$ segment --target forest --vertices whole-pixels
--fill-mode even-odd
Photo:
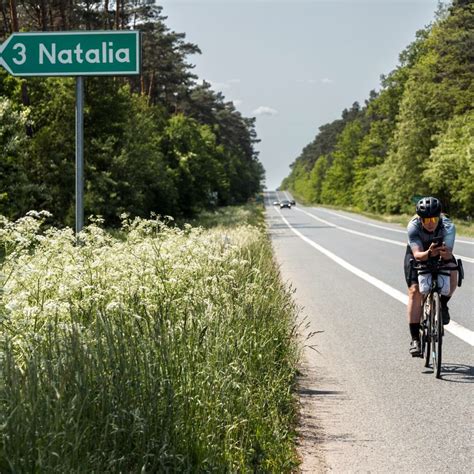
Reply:
[[[100,215],[108,225],[118,225],[122,214],[143,217],[153,214],[189,217],[204,209],[246,202],[261,190],[264,171],[255,148],[257,141],[254,118],[246,118],[219,92],[214,92],[206,81],[198,81],[189,56],[202,53],[198,46],[186,41],[185,34],[172,31],[167,27],[162,7],[149,0],[0,0],[0,42],[5,40],[15,31],[140,30],[142,34],[142,70],[139,76],[117,77],[89,77],[85,79],[84,142],[85,172],[85,215]],[[75,84],[73,78],[17,78],[0,68],[0,214],[14,220],[32,209],[47,210],[53,214],[53,224],[71,226],[74,220],[75,146]]]
[[[413,202],[417,196],[434,195],[441,199],[445,211],[459,218],[471,218],[474,214],[474,83],[474,4],[469,0],[455,0],[448,5],[440,6],[434,22],[416,33],[416,38],[399,56],[399,65],[388,74],[381,76],[380,91],[371,91],[363,106],[356,102],[342,113],[341,118],[321,126],[313,141],[304,147],[301,153],[291,165],[291,172],[282,182],[281,189],[288,189],[305,202],[353,208],[367,212],[395,214],[413,212]]]

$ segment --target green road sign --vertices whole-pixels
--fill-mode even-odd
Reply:
[[[415,204],[419,202],[418,201],[422,199],[424,197],[421,195],[414,195],[413,197],[412,195],[411,202]]]
[[[140,39],[140,31],[78,31],[74,32],[55,32],[13,33],[0,47],[0,64],[11,74],[17,76],[86,76],[109,75],[132,75],[140,73],[141,58]]]

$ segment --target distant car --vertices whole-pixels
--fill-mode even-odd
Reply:
[[[295,200],[290,200],[290,204],[293,206],[297,205],[296,204]]]
[[[291,202],[288,200],[282,200],[280,203],[280,209],[284,208],[288,208],[291,209]]]
[[[274,200],[273,205],[276,206],[280,205],[280,201],[275,201]]]

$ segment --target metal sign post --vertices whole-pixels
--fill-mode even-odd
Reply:
[[[77,235],[82,230],[84,223],[84,205],[83,201],[84,195],[84,137],[83,116],[84,94],[84,79],[81,75],[76,78],[76,168],[75,191],[76,195],[75,210],[75,230]]]
[[[78,234],[84,226],[84,130],[83,126],[84,84],[84,76],[113,75],[140,75],[141,65],[141,39],[139,31],[122,30],[124,31],[96,31],[13,33],[0,47],[0,63],[11,75],[24,77],[31,76],[76,76],[76,167],[75,190],[76,197],[75,206],[75,230]]]

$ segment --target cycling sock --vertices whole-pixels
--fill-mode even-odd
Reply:
[[[441,307],[443,308],[447,308],[447,304],[451,297],[452,296],[441,295],[440,297]]]
[[[419,340],[420,323],[409,323],[410,333],[413,341],[414,340]]]

